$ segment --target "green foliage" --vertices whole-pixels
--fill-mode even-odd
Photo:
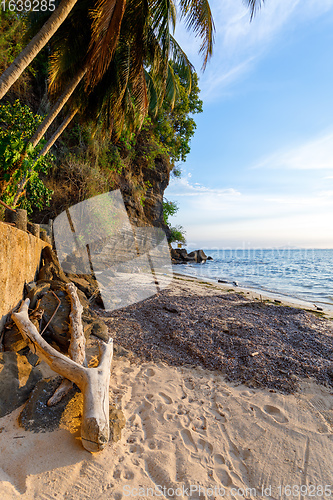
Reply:
[[[163,202],[163,217],[165,224],[169,227],[171,234],[168,240],[170,244],[174,242],[178,242],[186,244],[185,232],[182,226],[178,225],[172,227],[169,221],[169,217],[173,216],[178,212],[179,208],[176,202],[168,201],[166,198]]]
[[[0,21],[0,68],[1,72],[9,66],[24,47],[23,42],[23,36],[26,28],[24,18],[18,16],[16,12],[7,10],[1,10]]]
[[[151,169],[155,169],[155,162],[158,157],[167,157],[167,151],[165,147],[161,142],[155,130],[155,125],[153,120],[151,117],[147,116],[144,121],[141,130],[139,135],[138,133],[135,149],[135,157],[140,160],[143,160],[147,168]]]
[[[186,243],[185,232],[182,226],[178,225],[174,227],[170,227],[171,234],[168,241],[169,241],[170,244],[176,242],[177,242],[181,243],[185,245]]]
[[[163,217],[165,224],[169,225],[169,217],[173,216],[174,215],[178,212],[179,208],[176,202],[169,201],[166,199],[164,199],[163,202]]]
[[[179,166],[175,166],[172,171],[173,176],[177,178],[180,178],[181,176],[181,172],[182,174],[181,168]]]
[[[31,213],[33,205],[40,208],[49,202],[52,192],[46,188],[40,178],[40,174],[46,174],[51,165],[50,160],[51,156],[43,156],[36,159],[44,144],[41,142],[35,149],[27,142],[43,119],[41,116],[33,114],[28,106],[22,106],[18,99],[14,104],[0,105],[0,168],[4,175],[4,179],[10,182],[6,190],[2,200],[11,205],[13,203],[18,187],[19,183],[24,177],[28,178],[25,201],[21,199],[20,206],[24,206]],[[16,169],[11,178],[10,174],[14,165],[19,161],[25,150],[26,154],[20,167]]]
[[[174,167],[176,163],[180,161],[184,162],[190,150],[190,141],[195,132],[196,125],[192,115],[198,113],[202,112],[202,102],[199,98],[199,90],[197,73],[193,72],[191,76],[191,82],[190,91],[186,75],[182,73],[181,68],[174,64],[173,67],[175,78],[178,84],[178,96],[172,109],[169,102],[165,100],[162,107],[153,121],[155,126],[155,132],[170,158],[171,165]],[[175,176],[179,175],[179,167]]]

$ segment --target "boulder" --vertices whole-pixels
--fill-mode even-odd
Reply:
[[[3,338],[3,345],[4,351],[13,351],[18,352],[27,347],[28,343],[22,336],[18,329],[16,325],[14,325],[10,328],[5,330]]]
[[[55,290],[54,293],[60,301],[60,305],[56,313],[48,327],[51,337],[56,343],[62,351],[67,352],[70,340],[69,325],[69,315],[71,311],[71,307],[70,300],[67,293],[63,290]],[[88,300],[83,292],[78,289],[78,295],[81,303],[84,309],[82,317],[84,333],[87,340],[91,333],[105,341],[109,339],[108,329],[104,322],[98,318],[96,314],[89,310],[89,304]],[[48,322],[54,313],[58,305],[58,301],[50,290],[42,298],[40,304],[40,308],[44,310],[44,324]]]
[[[67,274],[68,278],[74,283],[76,287],[80,290],[89,298],[92,296],[97,294],[99,290],[98,291],[98,286],[97,282],[92,280],[92,279],[88,281],[87,277],[89,276],[85,275]]]
[[[30,306],[29,304],[30,309],[34,309],[36,307],[38,300],[42,298],[42,296],[50,290],[51,284],[50,282],[40,281],[38,282],[37,282],[35,287],[31,288],[26,297],[30,299]]]
[[[42,377],[42,373],[38,366],[37,367],[33,366],[27,357],[14,352],[0,352],[0,417],[7,415],[20,406],[26,401],[36,384]]]
[[[186,249],[171,249],[171,255],[172,263],[176,264],[189,262],[193,262],[197,263],[206,262],[206,260],[214,260],[210,257],[207,257],[203,250],[196,250],[189,253],[188,254]]]
[[[179,263],[184,263],[186,260],[187,253],[186,249],[175,249],[171,248],[170,254],[171,252],[171,257],[172,263],[176,264]]]
[[[61,418],[69,402],[78,391],[75,385],[66,396],[57,404],[53,406],[47,406],[47,402],[54,393],[55,389],[59,386],[62,377],[55,377],[53,378],[40,380],[34,388],[25,406],[19,416],[18,422],[25,430],[29,430],[34,432],[45,431],[55,431],[59,426]],[[76,409],[79,413],[80,408]]]
[[[197,263],[206,262],[207,258],[207,257],[203,250],[197,250],[189,253],[186,258],[187,261],[193,261]]]
[[[75,385],[70,391],[60,402],[53,406],[47,406],[47,402],[54,393],[61,380],[61,376],[47,379],[40,380],[32,392],[18,419],[20,425],[26,430],[37,432],[53,431],[59,428],[69,429],[72,434],[79,429],[83,407],[83,399],[82,394]],[[125,426],[126,420],[122,411],[111,405],[110,404],[109,409],[110,435],[110,441],[117,442],[121,437],[121,431]]]

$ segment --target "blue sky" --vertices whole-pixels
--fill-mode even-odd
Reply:
[[[204,102],[204,112],[196,116],[197,128],[186,163],[181,165],[182,179],[172,179],[165,193],[167,200],[177,201],[180,210],[170,222],[182,225],[186,231],[188,247],[218,248],[291,246],[314,248],[333,248],[333,0],[267,0],[253,21],[249,23],[249,12],[240,0],[210,0],[216,26],[216,40],[214,54],[205,72],[200,73],[201,61],[196,52],[198,47],[184,29],[178,29],[177,38],[197,69],[200,79],[201,97]]]

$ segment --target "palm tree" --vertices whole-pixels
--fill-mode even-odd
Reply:
[[[152,75],[168,83],[164,90],[169,87],[172,80],[172,69],[168,64],[170,52],[173,50],[187,64],[186,57],[177,45],[170,32],[170,25],[176,26],[176,11],[173,0],[128,0],[125,11],[125,0],[99,0],[91,13],[92,21],[91,37],[86,53],[83,45],[80,52],[84,56],[81,63],[77,65],[69,64],[68,72],[73,75],[73,66],[77,67],[76,72],[52,109],[50,114],[41,125],[29,142],[36,145],[69,99],[79,83],[85,78],[85,92],[91,92],[107,71],[111,63],[120,34],[121,26],[127,27],[128,36],[131,41],[134,57],[132,64],[133,86],[131,94],[128,87],[122,95],[123,99],[122,105],[127,105],[127,112],[131,107],[131,99],[139,97],[144,104],[142,110],[147,111],[147,92],[152,89],[151,85],[147,87],[147,81],[151,83],[143,65],[147,63],[147,56],[141,48],[150,44],[151,57],[149,62]],[[208,0],[179,0],[179,6],[187,27],[203,40],[199,51],[203,56],[203,69],[212,53],[214,37],[214,25]],[[68,81],[64,76],[67,72],[62,70],[60,62],[63,58],[62,50],[55,52],[51,74],[51,88],[61,88],[61,82]],[[251,10],[251,17],[263,0],[246,0]],[[0,196],[3,191],[3,183],[0,178]],[[163,89],[159,94],[159,100],[163,99]],[[122,23],[125,12],[127,11],[126,22]],[[24,156],[22,156],[16,168],[22,163]],[[80,0],[79,6],[84,3]]]
[[[75,5],[78,0],[62,0],[57,8],[39,31],[14,61],[0,77],[0,99],[2,98],[40,51],[44,47],[64,21]],[[204,53],[204,61],[203,66],[205,67],[212,50],[213,25],[208,21],[208,17],[211,15],[208,0],[179,0],[181,13],[185,19],[189,28],[193,29],[195,33],[203,39],[203,42],[199,52]],[[106,25],[113,10],[117,5],[121,4],[118,10],[118,14],[125,5],[125,1],[109,0],[100,0],[96,10],[94,33],[92,44],[92,48],[97,47],[93,55],[94,63],[94,67],[102,65],[98,61],[99,48],[103,47],[103,32],[99,28]],[[261,6],[264,0],[243,0],[250,7],[251,20],[255,13]],[[121,23],[121,15],[117,15],[113,19],[112,27],[117,29],[116,22]],[[162,10],[160,0],[156,0],[150,3],[160,11]],[[102,15],[98,14],[102,11]],[[202,17],[205,10],[206,12]]]
[[[38,128],[35,133],[26,145],[25,151],[22,152],[19,159],[10,169],[5,172],[0,172],[0,196],[3,194],[13,175],[21,166],[26,155],[26,150],[29,146],[36,147],[48,129],[65,105],[85,75],[89,64],[87,57],[82,61],[82,56],[80,60],[81,65],[73,75],[66,87],[52,108],[50,113],[43,121]],[[110,13],[110,20],[112,21],[114,15],[119,21],[119,16],[123,15],[125,0],[110,0],[111,8]],[[113,31],[112,35],[109,39],[109,49],[112,54],[116,46],[119,35],[119,32]],[[89,44],[90,26],[89,22],[89,31],[83,31],[83,35],[79,36],[78,30],[75,32],[77,36],[84,44],[87,37]],[[87,20],[88,18],[88,8],[86,6],[85,13]],[[79,7],[83,7],[84,1],[80,0]],[[84,46],[83,44],[83,55],[85,55]],[[76,16],[72,15],[72,21]],[[121,25],[119,23],[119,31]],[[82,55],[82,50],[79,54]],[[83,21],[85,18],[83,15]]]
[[[173,64],[168,63],[168,68],[166,82],[163,81],[164,71],[160,69],[163,74],[159,74],[157,67],[161,68],[164,63],[161,54],[161,49],[156,38],[152,32],[144,40],[146,45],[142,46],[140,53],[142,58],[139,62],[135,45],[128,32],[128,25],[124,17],[124,24],[114,56],[104,76],[89,94],[80,92],[73,96],[71,100],[69,113],[41,151],[36,159],[46,154],[80,109],[81,116],[84,112],[86,118],[96,124],[96,129],[102,125],[110,134],[113,128],[118,136],[119,136],[125,126],[127,131],[136,131],[140,129],[148,108],[154,115],[162,104],[164,95],[172,108],[178,93],[178,84],[173,72]],[[194,69],[185,54],[175,40],[171,37],[172,54],[173,62],[177,63],[184,73],[184,78],[188,83],[188,91],[190,91],[191,74]],[[23,177],[17,187],[17,191],[12,206],[16,206],[33,171],[33,166]],[[63,51],[52,62],[59,72],[62,60],[73,60]],[[36,137],[42,135],[38,130],[30,141],[35,147],[37,144]],[[155,69],[150,73],[143,67],[147,65]],[[70,43],[67,48],[72,48]],[[64,64],[63,71],[67,68]]]
[[[12,63],[3,73],[0,78],[0,99],[4,96],[26,68],[44,47],[66,18],[78,0],[62,0],[58,7],[54,11],[37,34],[33,38]]]

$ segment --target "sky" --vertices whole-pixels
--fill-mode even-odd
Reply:
[[[166,199],[177,202],[179,209],[176,215],[169,220],[174,225],[181,225],[186,230],[187,248],[273,248],[278,247],[333,248],[333,0],[266,0],[251,23],[249,11],[241,0],[210,0],[216,28],[214,54],[203,74],[201,70],[202,62],[197,52],[199,46],[183,27],[177,28],[176,37],[198,71],[204,112],[194,117],[198,127],[191,143],[191,151],[185,163],[180,164],[182,175],[180,179],[172,178],[165,194]]]

